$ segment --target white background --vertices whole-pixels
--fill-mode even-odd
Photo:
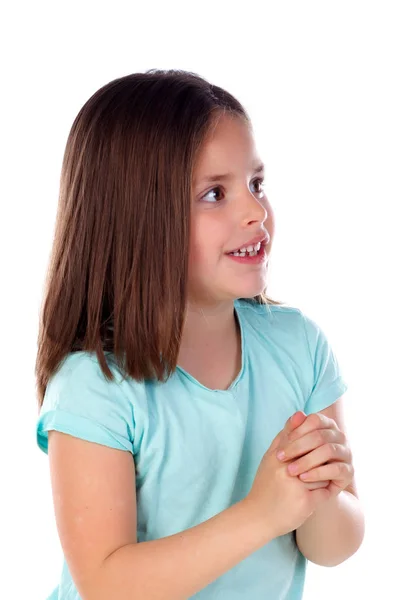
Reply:
[[[304,600],[410,598],[412,524],[411,501],[412,361],[412,281],[413,35],[412,3],[399,1],[207,2],[85,2],[19,2],[3,10],[1,106],[1,288],[2,338],[1,535],[3,556],[0,597],[44,600],[59,581],[62,556],[54,518],[47,457],[35,445],[37,411],[34,375],[39,306],[53,232],[62,157],[71,124],[84,102],[101,86],[117,77],[152,68],[177,68],[194,71],[234,94],[249,111],[254,125],[258,150],[267,166],[267,192],[274,204],[276,223],[270,290],[274,297],[301,308],[324,329],[336,353],[348,384],[346,422],[353,453],[358,490],[366,515],[366,537],[360,550],[346,562],[330,570],[309,563]]]

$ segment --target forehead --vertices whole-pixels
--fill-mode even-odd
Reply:
[[[255,145],[254,137],[250,127],[240,116],[223,114],[219,117],[217,121],[212,127],[201,148],[194,171],[195,178],[199,178],[208,173],[230,170],[236,166],[250,168],[252,162],[258,162],[259,160]]]

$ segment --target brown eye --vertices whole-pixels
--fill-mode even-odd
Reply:
[[[255,193],[264,194],[264,190],[262,189],[264,186],[264,179],[262,178],[258,178],[253,181],[253,184],[259,184],[261,187],[261,189],[256,191]]]
[[[217,202],[222,201],[222,196],[217,198],[212,195],[217,191],[218,191],[221,195],[222,191],[221,187],[217,186],[217,187],[213,188],[205,194],[202,196],[201,200],[208,202]],[[259,184],[261,188],[262,189],[256,190],[254,192],[262,195],[259,197],[263,197],[265,193],[262,188],[264,187],[264,179],[262,178],[257,178],[251,183],[255,184]],[[210,199],[208,199],[208,196],[210,196]]]
[[[203,196],[202,195],[202,200],[206,200],[208,202],[214,202],[214,200],[213,196],[212,199],[213,200],[208,200],[207,197],[218,189],[220,193],[222,191],[220,187],[216,187],[212,189]],[[215,200],[218,201],[220,200],[220,198],[216,199]]]

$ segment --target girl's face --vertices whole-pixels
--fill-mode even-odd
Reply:
[[[252,134],[247,125],[238,117],[224,115],[203,146],[194,174],[193,183],[190,249],[189,258],[189,301],[204,304],[214,304],[243,297],[253,297],[263,291],[266,286],[269,253],[274,229],[272,209],[261,185],[265,173],[256,170],[260,163]],[[253,245],[254,240],[264,240],[256,256],[250,257],[248,251],[244,257],[232,256],[228,253]]]

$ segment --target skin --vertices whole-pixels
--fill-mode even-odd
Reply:
[[[259,158],[251,131],[238,117],[223,116],[205,143],[195,169],[193,185],[193,203],[189,263],[189,298],[178,364],[206,386],[215,389],[226,389],[239,373],[241,366],[240,338],[234,317],[233,300],[240,297],[254,297],[266,287],[268,264],[254,265],[237,264],[225,255],[259,233],[267,231],[272,240],[274,230],[273,213],[268,200],[258,184],[254,184],[253,170]],[[328,566],[339,564],[356,552],[364,537],[364,516],[356,494],[351,452],[344,431],[340,400],[320,413],[306,415],[301,412],[292,416],[288,435],[284,436],[278,449],[286,452],[281,461],[288,465],[290,476],[300,478],[305,486],[311,489],[327,487],[331,496],[296,532],[296,542],[304,556],[316,564]],[[232,180],[204,185],[202,180],[206,175],[231,172],[235,173]],[[309,472],[309,478],[303,479],[304,472]],[[266,249],[268,255],[271,249],[271,241]]]
[[[245,122],[237,116],[222,115],[208,138],[204,142],[193,176],[193,197],[188,279],[189,298],[178,364],[207,385],[226,388],[240,371],[240,338],[234,314],[233,303],[236,298],[252,297],[262,292],[267,285],[268,261],[258,265],[239,264],[225,255],[257,235],[268,233],[270,240],[265,253],[270,254],[274,225],[273,211],[260,180],[264,178],[264,172],[254,174],[254,168],[261,162],[251,130]],[[232,173],[231,179],[206,183],[202,180],[210,175]]]
[[[336,403],[324,410],[307,416],[301,411],[294,413],[287,423],[287,431],[276,451],[279,460],[288,464],[287,469],[290,475],[297,476],[308,484],[309,490],[318,487],[328,487],[332,497],[345,490],[357,497],[354,478],[354,468],[352,460],[352,452],[345,433],[342,415],[342,399],[339,398]]]
[[[240,297],[252,297],[263,291],[267,284],[268,262],[257,265],[240,264],[224,255],[258,234],[267,232],[271,238],[265,253],[270,254],[274,229],[274,217],[272,208],[259,179],[264,177],[264,173],[254,174],[254,168],[261,162],[251,130],[245,122],[237,116],[221,115],[204,144],[194,171],[193,184],[193,198],[189,263],[189,299],[178,364],[208,387],[226,389],[235,378],[241,367],[241,344],[233,309],[233,300]],[[285,450],[286,456],[279,459],[290,463],[288,469],[290,474],[304,480],[304,473],[310,471],[306,481],[309,488],[327,487],[336,494],[344,488],[354,493],[352,457],[344,434],[334,420],[335,414],[306,417],[301,413],[294,416],[297,429],[285,440],[279,450]],[[223,182],[212,181],[207,183],[203,181],[208,175],[233,173],[234,177]]]

